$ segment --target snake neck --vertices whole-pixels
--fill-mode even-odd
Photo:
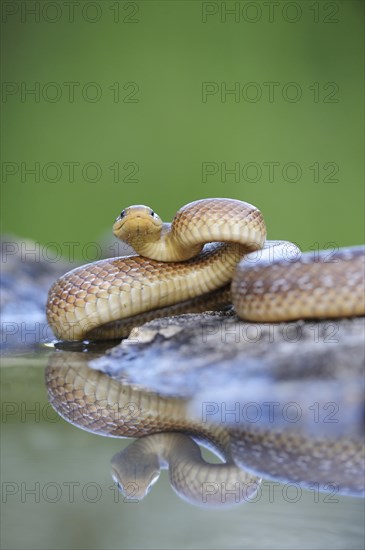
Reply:
[[[213,464],[205,461],[197,444],[189,435],[175,433],[158,433],[141,438],[113,457],[112,462],[113,477],[125,495],[133,487],[135,498],[142,499],[149,491],[152,485],[157,481],[161,469],[168,469],[171,486],[180,497],[192,504],[206,507],[223,506],[232,506],[249,500],[255,496],[260,480],[241,469],[233,461],[228,448],[223,453],[224,463]]]
[[[204,243],[196,243],[191,246],[186,245],[179,236],[179,232],[173,230],[171,223],[164,223],[161,228],[160,232],[149,235],[148,239],[143,235],[137,233],[130,237],[128,242],[139,255],[158,261],[168,262],[183,261],[190,259],[197,255],[201,252]]]

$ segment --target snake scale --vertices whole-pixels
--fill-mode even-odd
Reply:
[[[78,268],[59,278],[50,289],[47,305],[47,318],[57,338],[64,340],[102,339],[126,336],[131,328],[153,318],[185,312],[202,311],[227,304],[230,296],[238,316],[249,321],[274,322],[304,318],[344,317],[364,315],[364,265],[365,247],[340,249],[332,253],[301,253],[291,243],[266,241],[266,227],[262,214],[256,207],[238,200],[218,198],[196,201],[180,208],[171,224],[164,224],[150,207],[139,205],[124,209],[114,224],[114,234],[132,246],[138,255],[102,260]],[[52,403],[64,418],[84,429],[105,435],[142,438],[112,459],[113,477],[126,493],[131,479],[137,486],[137,495],[142,498],[157,478],[160,467],[170,466],[171,481],[176,491],[191,502],[202,504],[202,483],[231,484],[235,482],[246,487],[246,495],[238,501],[247,500],[256,494],[260,479],[245,471],[238,458],[234,456],[231,435],[219,426],[207,427],[188,418],[185,404],[177,400],[163,399],[153,394],[133,396],[134,401],[140,404],[140,416],[126,422],[125,408],[130,396],[128,386],[90,369],[50,365],[47,374],[47,382]],[[189,435],[212,443],[227,463],[218,465],[207,465],[200,456],[200,449]],[[346,463],[361,454],[362,444],[347,442],[341,452],[341,467],[346,468]],[[281,444],[303,460],[309,445],[283,437]],[[265,448],[265,438],[258,437],[255,450]],[[326,442],[317,456],[328,458]],[[220,494],[212,503],[222,505]],[[278,250],[277,258],[272,258],[272,250]],[[63,354],[56,354],[60,362]]]

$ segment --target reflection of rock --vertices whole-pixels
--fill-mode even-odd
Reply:
[[[329,437],[348,436],[361,437],[364,429],[364,394],[363,371],[364,327],[363,318],[336,320],[271,324],[248,324],[239,320],[231,313],[207,313],[199,315],[187,315],[153,321],[133,331],[130,337],[91,365],[96,368],[144,388],[169,396],[182,396],[192,398],[192,412],[199,416],[204,415],[209,421],[234,426],[240,424],[266,430],[274,427],[290,432]]]

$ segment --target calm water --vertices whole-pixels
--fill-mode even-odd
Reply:
[[[44,372],[50,350],[43,348],[36,352],[6,357],[3,361],[2,376],[1,472],[2,476],[2,548],[11,549],[55,548],[62,549],[169,548],[237,548],[360,549],[364,547],[364,500],[358,498],[320,494],[304,490],[298,495],[285,485],[264,481],[261,496],[258,501],[226,510],[213,510],[197,508],[180,500],[170,487],[167,472],[163,471],[158,482],[143,502],[125,502],[114,486],[109,471],[109,461],[113,454],[128,444],[128,440],[107,438],[82,431],[59,418],[48,403],[44,377]]]

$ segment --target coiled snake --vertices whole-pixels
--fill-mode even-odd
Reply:
[[[139,255],[103,260],[77,268],[57,280],[50,290],[47,305],[47,318],[58,339],[71,340],[116,338],[126,336],[131,328],[153,318],[189,311],[202,311],[228,303],[231,285],[231,298],[237,314],[245,320],[268,322],[298,319],[355,316],[364,314],[364,247],[341,249],[329,255],[328,251],[315,255],[308,253],[301,254],[292,244],[266,241],[266,229],[262,214],[252,205],[236,200],[219,198],[196,201],[180,208],[171,224],[163,224],[160,218],[147,206],[133,206],[124,210],[114,223],[114,233],[133,247]],[[190,501],[201,501],[201,481],[225,483],[235,480],[248,487],[244,500],[256,494],[258,479],[239,468],[231,453],[229,433],[218,427],[207,431],[204,426],[188,422],[183,412],[179,423],[179,402],[158,401],[157,411],[150,414],[148,404],[154,403],[153,397],[146,398],[142,420],[134,420],[132,430],[121,412],[125,406],[125,387],[104,375],[67,368],[61,375],[52,369],[48,378],[53,403],[63,416],[84,429],[119,437],[145,437],[131,446],[113,461],[114,477],[125,487],[129,479],[120,478],[122,470],[127,477],[132,469],[144,488],[141,494],[152,484],[161,465],[169,463],[173,468],[176,485]],[[163,432],[183,432],[213,441],[228,463],[219,467],[202,464],[199,450],[189,436],[176,433],[155,434]],[[279,251],[277,260],[270,257],[273,250]],[[102,409],[102,428],[97,411],[98,407]],[[160,459],[156,459],[156,451],[160,451]],[[72,413],[77,409],[77,421]]]
[[[212,307],[212,299],[221,303],[227,301],[227,285],[232,281],[231,296],[236,312],[241,318],[252,321],[273,322],[303,318],[341,317],[364,314],[364,247],[341,249],[329,257],[327,252],[318,256],[308,253],[285,257],[285,249],[279,260],[264,259],[254,262],[241,261],[245,254],[262,249],[266,239],[266,228],[262,213],[255,207],[237,199],[205,199],[188,204],[178,211],[171,225],[162,223],[161,219],[147,206],[133,206],[124,210],[114,223],[114,233],[133,247],[140,256],[106,259],[80,267],[64,275],[50,289],[47,305],[47,315],[49,323],[58,338],[64,340],[101,339],[125,336],[133,326],[156,316],[167,315],[177,311],[202,311]],[[216,243],[203,248],[204,243]]]

